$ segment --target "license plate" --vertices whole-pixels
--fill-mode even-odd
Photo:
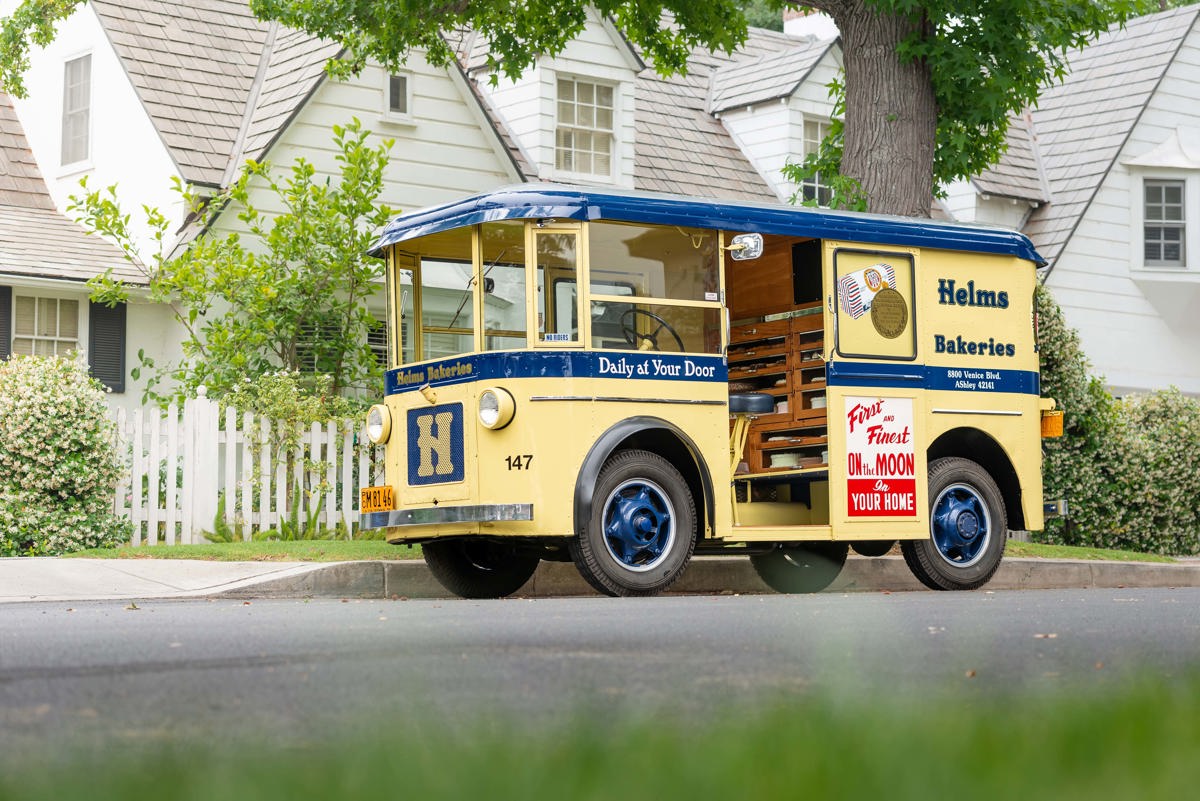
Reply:
[[[392,486],[373,486],[360,488],[360,513],[390,511],[395,508],[394,490]]]

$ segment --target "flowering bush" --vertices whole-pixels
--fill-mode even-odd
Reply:
[[[103,385],[87,375],[86,366],[77,359],[16,356],[0,364],[0,556],[55,554],[115,544],[128,537],[128,524],[113,515],[114,491],[124,468],[117,453]]]

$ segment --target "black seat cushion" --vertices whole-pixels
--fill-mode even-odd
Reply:
[[[768,393],[751,392],[749,393],[734,393],[729,395],[729,410],[731,414],[761,414],[773,412],[775,407],[775,398]]]

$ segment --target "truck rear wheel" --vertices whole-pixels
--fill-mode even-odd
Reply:
[[[906,540],[901,544],[904,558],[914,576],[929,588],[937,590],[969,590],[979,588],[989,581],[1000,565],[1007,538],[1007,518],[1002,496],[994,480],[978,463],[962,458],[952,457],[935,460],[929,467],[930,523],[930,538],[922,540]]]
[[[800,544],[784,545],[764,554],[755,554],[750,557],[752,566],[763,582],[777,592],[791,594],[817,592],[826,588],[836,579],[847,559],[849,546],[846,542],[812,542]]]
[[[696,533],[696,515],[693,497],[684,478],[676,468],[658,454],[641,450],[625,450],[611,456],[597,477],[590,517],[580,522],[576,537],[571,542],[571,554],[579,572],[588,583],[600,592],[612,596],[650,596],[666,590],[684,571],[695,547]]]
[[[462,598],[478,599],[503,597],[514,593],[530,579],[538,566],[539,559],[512,546],[487,540],[471,539],[426,542],[421,547],[431,573],[445,589]]]

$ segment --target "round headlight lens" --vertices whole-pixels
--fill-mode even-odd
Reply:
[[[481,425],[494,431],[503,428],[511,421],[515,411],[515,402],[508,392],[499,388],[487,388],[481,392],[478,402],[478,414]]]
[[[366,431],[368,439],[373,443],[378,445],[386,443],[390,434],[390,413],[386,406],[377,404],[369,408],[367,415]]]
[[[493,390],[485,390],[481,395],[479,401],[479,415],[481,423],[486,427],[490,428],[494,426],[499,419],[500,409],[499,399]]]

